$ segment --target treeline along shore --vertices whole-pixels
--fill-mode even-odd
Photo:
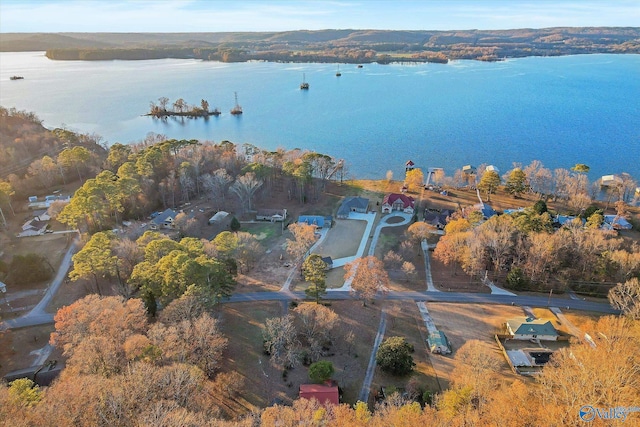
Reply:
[[[352,63],[429,62],[446,63],[450,60],[465,59],[496,61],[506,58],[602,53],[640,53],[640,27],[558,27],[540,29],[437,31],[343,30],[268,32],[202,33],[6,33],[0,41],[0,51],[45,51],[48,58],[55,60],[136,60],[170,58],[190,58],[228,62],[243,62],[253,60],[281,62],[337,62]]]

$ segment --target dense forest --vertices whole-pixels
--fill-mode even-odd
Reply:
[[[619,28],[587,27],[581,28],[559,27],[541,29],[435,31],[346,30],[216,33],[107,33],[5,33],[0,40],[0,51],[47,51],[47,58],[61,60],[98,60],[121,59],[130,60],[168,58],[192,58],[230,62],[257,60],[296,62],[388,63],[394,61],[441,62],[457,59],[471,59],[494,61],[506,58],[532,56],[550,56],[598,53],[640,53],[640,28]]]

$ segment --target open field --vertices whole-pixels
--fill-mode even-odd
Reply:
[[[4,255],[3,260],[8,264],[12,256],[34,253],[44,257],[53,269],[57,270],[75,234],[46,234],[42,236],[11,239],[3,249]],[[49,280],[36,283],[17,283],[5,280],[7,287],[6,300],[2,300],[0,307],[0,314],[6,318],[18,317],[35,306],[40,300],[50,282]],[[56,275],[54,270],[51,279]]]
[[[392,336],[402,336],[414,347],[413,360],[416,365],[413,372],[405,377],[399,377],[388,374],[376,367],[370,398],[371,403],[375,394],[382,387],[392,386],[398,388],[406,388],[407,383],[411,380],[416,382],[422,390],[428,390],[434,393],[441,392],[426,344],[427,330],[421,319],[417,305],[412,301],[387,301],[385,305],[387,312],[387,325],[383,341]]]
[[[53,325],[40,326],[7,331],[0,333],[0,378],[11,371],[30,367],[36,359],[37,355],[30,355],[31,352],[40,349],[48,343],[50,334],[54,329]],[[54,349],[48,360],[57,359],[59,362],[62,358],[60,350]]]
[[[300,384],[308,383],[308,368],[301,365],[288,372],[286,379],[283,378],[282,369],[272,366],[268,356],[263,354],[262,341],[262,329],[267,318],[281,316],[288,312],[288,306],[277,302],[228,303],[220,307],[221,328],[230,339],[222,370],[235,370],[244,376],[246,382],[242,395],[246,402],[246,409],[238,408],[242,413],[252,407],[265,407],[277,400],[288,404],[297,397]],[[354,404],[360,390],[379,323],[380,306],[363,307],[360,303],[353,301],[334,301],[330,307],[341,317],[338,326],[333,330],[334,342],[327,356],[322,359],[331,361],[336,369],[333,378],[337,380],[344,391],[344,401]],[[348,332],[354,332],[355,338],[351,344],[346,340]]]
[[[95,293],[95,285],[91,282],[87,280],[81,280],[75,281],[64,280],[58,290],[45,310],[49,313],[55,314],[62,307],[67,306],[80,299],[90,294]],[[116,295],[114,284],[109,290],[106,284],[101,283],[101,289],[108,295]]]
[[[494,335],[500,331],[504,322],[511,318],[524,315],[521,308],[512,306],[468,304],[427,303],[428,310],[436,326],[445,333],[451,344],[453,353],[447,356],[439,355],[430,355],[441,389],[448,389],[451,379],[451,373],[459,363],[454,359],[457,351],[469,340],[479,340],[490,346],[503,363],[501,371],[502,380],[511,380],[517,378],[504,359],[494,339]]]
[[[592,334],[592,327],[603,315],[599,313],[586,312],[582,311],[574,311],[562,310],[563,313],[566,319],[570,321],[572,324],[583,332],[587,333]]]

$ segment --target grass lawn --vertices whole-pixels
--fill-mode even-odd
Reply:
[[[37,355],[29,355],[32,351],[40,349],[48,343],[50,334],[54,331],[54,325],[45,325],[36,327],[23,328],[0,333],[0,377],[11,371],[30,367],[36,359]],[[62,354],[58,351],[54,350],[49,359],[55,359],[60,360]]]
[[[283,224],[278,222],[273,223],[269,222],[263,222],[261,223],[243,223],[240,230],[250,233],[256,237],[264,247],[269,247],[280,238],[283,233]]]
[[[503,362],[500,374],[501,380],[513,380],[520,377],[515,375],[510,369],[494,339],[494,335],[500,331],[504,322],[509,319],[524,316],[522,308],[515,306],[469,304],[436,303],[428,303],[427,308],[437,328],[445,333],[451,344],[453,353],[447,356],[437,355],[430,355],[434,367],[437,373],[439,383],[442,389],[448,388],[451,380],[451,373],[457,365],[455,358],[456,353],[468,340],[479,340],[487,344],[494,350],[497,357]]]
[[[236,371],[244,377],[245,383],[241,395],[248,403],[247,411],[257,407],[268,407],[276,397],[282,397],[283,391],[279,373],[269,365],[268,356],[263,355],[262,340],[262,334],[263,326],[267,318],[283,316],[283,305],[279,302],[253,302],[245,303],[223,304],[220,309],[221,329],[226,336],[230,338],[221,371]]]
[[[582,331],[586,333],[593,334],[593,327],[604,314],[584,311],[572,311],[562,310],[563,313],[567,320],[568,320],[576,327]]]
[[[356,255],[360,243],[367,225],[366,221],[352,220],[336,220],[333,227],[329,230],[326,237],[318,247],[314,249],[313,253],[325,256],[329,256],[335,259]]]

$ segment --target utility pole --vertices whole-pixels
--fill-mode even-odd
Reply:
[[[7,226],[6,220],[3,212],[2,208],[0,208],[0,218],[1,216],[3,226],[6,228]]]

